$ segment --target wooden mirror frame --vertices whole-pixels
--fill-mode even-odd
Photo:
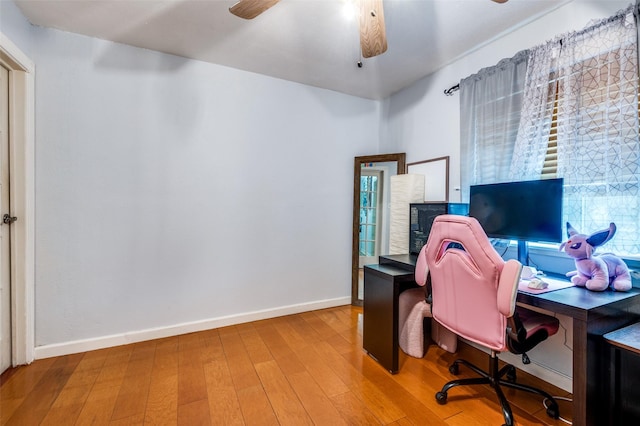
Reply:
[[[358,245],[359,239],[359,231],[360,189],[361,169],[363,164],[370,163],[393,162],[397,162],[397,174],[406,174],[406,153],[395,153],[393,154],[384,154],[355,157],[354,162],[353,212],[352,241],[352,305],[362,306],[362,300],[358,298],[358,284],[359,278],[358,274],[359,266],[359,249]]]

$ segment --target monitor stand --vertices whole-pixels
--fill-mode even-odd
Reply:
[[[517,240],[517,260],[524,266],[528,266],[528,249],[527,242],[523,240]]]

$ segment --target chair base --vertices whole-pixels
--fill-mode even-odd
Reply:
[[[471,369],[481,377],[477,378],[469,378],[454,380],[449,382],[444,385],[441,391],[436,393],[436,401],[441,404],[446,404],[448,390],[456,386],[465,385],[478,385],[489,384],[495,391],[499,399],[505,421],[505,426],[512,426],[514,422],[511,408],[501,388],[503,386],[534,393],[542,396],[548,400],[547,415],[552,418],[558,419],[560,414],[558,404],[552,396],[543,390],[514,382],[516,379],[516,370],[514,366],[509,364],[505,365],[502,369],[498,369],[498,356],[496,352],[492,350],[490,357],[489,372],[486,372],[468,361],[461,359],[456,360],[448,369],[452,374],[457,375],[459,371],[459,365],[461,364]]]

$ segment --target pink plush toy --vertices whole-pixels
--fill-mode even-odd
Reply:
[[[628,291],[632,286],[631,276],[626,264],[618,257],[610,253],[606,253],[598,256],[593,255],[596,247],[601,246],[612,238],[616,231],[615,223],[610,223],[609,228],[604,230],[598,231],[588,236],[577,232],[567,221],[567,228],[568,240],[562,243],[559,248],[575,259],[576,270],[566,274],[575,286],[581,286],[594,291],[605,291],[609,286],[618,291]]]

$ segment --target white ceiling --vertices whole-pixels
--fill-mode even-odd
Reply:
[[[358,21],[345,19],[342,11],[345,0],[283,0],[253,20],[242,20],[227,11],[236,0],[14,0],[31,24],[49,27],[222,65],[371,99],[385,98],[493,39],[571,0],[512,0],[502,4],[487,0],[383,0],[388,43],[388,51],[377,57],[362,60],[363,65],[360,69]]]

